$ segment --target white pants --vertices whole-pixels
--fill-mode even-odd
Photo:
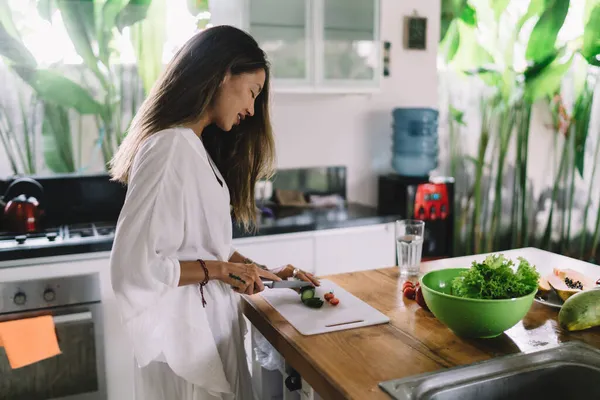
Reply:
[[[134,364],[135,374],[135,400],[142,400],[243,400],[256,398],[248,384],[239,386],[235,397],[228,395],[213,395],[204,389],[185,380],[173,372],[166,362],[155,361],[142,368]]]

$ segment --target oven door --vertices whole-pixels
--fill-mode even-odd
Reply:
[[[101,305],[97,304],[54,308],[49,314],[48,310],[0,315],[0,322],[5,321],[51,314],[54,319],[59,346],[61,354],[18,369],[11,369],[4,348],[0,348],[0,397],[4,400],[46,400],[50,399],[73,400],[103,400],[107,398],[104,365],[103,331]]]

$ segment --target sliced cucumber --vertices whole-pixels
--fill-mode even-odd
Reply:
[[[300,292],[301,297],[301,301],[307,306],[311,308],[318,308],[323,307],[324,301],[317,297],[315,297],[316,292],[314,287],[303,287]]]
[[[323,306],[324,302],[324,301],[319,298],[315,297],[302,301],[307,306],[311,308],[320,308]]]
[[[310,286],[306,286],[306,287],[301,288],[300,295],[301,295],[301,299],[303,302],[307,300],[315,297],[315,292],[316,294],[315,288]]]

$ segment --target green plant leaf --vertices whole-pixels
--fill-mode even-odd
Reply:
[[[94,0],[80,0],[76,1],[62,0],[56,0],[60,11],[65,28],[77,52],[82,58],[84,62],[96,76],[105,89],[108,85],[105,75],[101,72],[98,64],[98,60],[93,49],[93,43],[95,43],[95,31],[94,4]]]
[[[162,71],[163,67],[163,50],[166,34],[166,4],[167,0],[153,0],[152,4],[148,10],[146,19],[138,23],[131,27],[131,35],[133,47],[136,54],[138,70],[146,94],[147,94]]]
[[[12,12],[9,6],[7,1],[0,1],[0,25],[3,26],[5,31],[11,36],[20,40],[21,38],[15,24],[12,16]]]
[[[88,92],[76,83],[69,79],[57,73],[50,70],[36,69],[24,66],[13,66],[13,70],[26,82],[34,89],[39,97],[46,102],[68,108],[72,108],[83,114],[101,114],[104,110],[102,105],[92,98]]]
[[[473,70],[469,70],[465,71],[465,74],[470,75],[476,75],[485,82],[488,86],[495,87],[502,85],[503,76],[501,72],[493,68],[489,67],[480,67]]]
[[[581,93],[576,100],[574,107],[573,115],[575,123],[575,160],[574,158],[575,165],[581,177],[584,177],[585,146],[589,132],[589,128],[592,112],[592,106],[594,99],[594,88],[592,84],[587,83]]]
[[[25,46],[22,41],[13,19],[11,10],[8,6],[8,2],[4,1],[0,1],[0,56],[2,56],[14,63],[22,64],[30,66],[35,66],[37,63],[34,57]]]
[[[583,38],[583,46],[581,50],[581,53],[588,63],[595,66],[600,66],[600,2],[592,10],[589,18],[585,26]]]
[[[52,16],[56,10],[56,5],[54,1],[55,0],[38,0],[37,5],[37,11],[41,18],[49,22],[52,22]]]
[[[554,62],[559,55],[565,53],[562,51],[555,51],[550,54],[544,59],[540,61],[535,63],[527,68],[524,72],[524,77],[526,82],[534,78],[540,74],[546,68],[552,63]]]
[[[501,16],[508,6],[511,0],[494,0],[490,2],[492,8],[494,12],[495,17],[497,21],[499,20]]]
[[[570,0],[547,0],[546,7],[542,13],[531,34],[527,45],[526,54],[526,59],[536,62],[546,59],[555,49],[555,45],[558,34],[564,23],[569,7]]]
[[[460,45],[460,36],[457,21],[452,21],[448,32],[442,41],[439,46],[440,52],[444,57],[447,63],[451,62],[457,52]]]
[[[120,11],[116,18],[116,25],[120,32],[126,27],[130,26],[145,19],[147,15],[150,6],[153,0],[130,0],[126,6]]]
[[[462,111],[457,109],[451,105],[449,107],[451,119],[460,125],[465,126],[466,126],[466,124],[464,120],[464,112]]]
[[[0,23],[0,55],[14,63],[35,67],[37,63],[34,57],[24,45],[18,37],[14,37],[6,30],[4,25]]]
[[[451,64],[453,68],[460,71],[472,70],[482,66],[491,64],[494,60],[492,56],[479,42],[477,37],[475,28],[465,24],[462,20],[458,19],[454,21],[457,22],[460,39],[460,45],[453,59]]]
[[[546,67],[538,72],[540,73],[532,74],[530,79],[526,80],[525,85],[525,95],[527,100],[532,104],[537,100],[545,97],[554,95],[560,87],[562,80],[572,64],[573,58],[572,54],[567,60],[562,59],[556,59]]]
[[[546,0],[531,0],[528,7],[527,12],[520,19],[517,24],[517,32],[520,32],[524,24],[531,18],[540,14],[544,11],[546,4]]]
[[[468,0],[443,0],[441,3],[441,18],[440,41],[442,41],[446,36],[447,32],[455,18],[457,18],[461,15],[463,10],[468,4]]]
[[[587,0],[584,9],[583,22],[584,26],[588,22],[593,10],[596,6],[600,5],[600,0]]]
[[[476,12],[474,8],[467,4],[463,9],[460,15],[460,19],[468,25],[471,26],[476,26],[477,24]]]
[[[47,167],[52,171],[56,173],[66,173],[75,172],[75,165],[73,157],[73,150],[71,134],[70,123],[67,110],[65,108],[49,103],[44,103],[44,120],[42,126],[42,138],[44,159]]]
[[[127,3],[127,0],[106,0],[102,8],[99,23],[97,27],[97,34],[99,46],[99,56],[103,63],[107,66],[109,65],[109,52],[110,54],[109,46],[112,36],[111,32],[116,25],[116,20],[118,15]]]

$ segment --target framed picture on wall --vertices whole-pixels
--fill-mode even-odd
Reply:
[[[404,45],[406,49],[424,50],[426,49],[427,31],[427,18],[418,16],[416,13],[414,15],[405,17],[404,22]]]

